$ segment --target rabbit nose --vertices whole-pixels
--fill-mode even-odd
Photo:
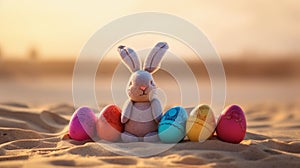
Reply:
[[[143,91],[145,91],[147,87],[145,86],[140,86],[140,89]]]

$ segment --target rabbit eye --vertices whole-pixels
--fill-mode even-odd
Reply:
[[[133,85],[132,84],[132,82],[130,80],[129,86]]]
[[[152,86],[155,86],[154,82],[151,80],[150,83]]]

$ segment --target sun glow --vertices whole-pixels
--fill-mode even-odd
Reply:
[[[249,51],[253,52],[268,53],[300,53],[300,48],[296,46],[300,41],[299,37],[300,31],[299,12],[298,8],[300,1],[282,1],[275,3],[272,1],[247,1],[243,2],[234,0],[224,2],[192,1],[186,2],[160,1],[142,2],[137,0],[125,1],[97,1],[93,2],[79,1],[60,1],[30,0],[26,1],[8,0],[0,0],[0,54],[7,58],[27,58],[32,50],[36,50],[38,56],[44,59],[74,59],[80,52],[80,50],[91,35],[105,24],[117,18],[138,12],[151,11],[170,13],[183,18],[194,24],[205,33],[221,55],[234,55]],[[135,38],[137,47],[144,48],[152,44],[148,44],[149,40],[144,37]],[[189,53],[188,49],[180,49],[179,54]],[[181,48],[179,43],[178,46],[173,46],[173,48]],[[162,38],[170,40],[175,43],[172,39]]]

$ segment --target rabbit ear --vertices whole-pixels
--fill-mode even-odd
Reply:
[[[118,47],[118,51],[120,54],[123,62],[128,68],[131,72],[135,72],[136,71],[141,70],[141,66],[140,61],[133,49],[129,48],[126,47],[121,45],[121,46]]]
[[[144,70],[150,72],[150,73],[154,73],[157,69],[158,70],[163,56],[168,48],[169,48],[167,43],[165,42],[160,42],[155,45],[155,46],[151,51],[145,61],[144,66]]]

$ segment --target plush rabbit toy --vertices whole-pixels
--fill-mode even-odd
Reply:
[[[124,46],[119,46],[118,50],[121,56],[123,62],[128,68],[132,73],[127,86],[127,94],[129,98],[125,103],[122,110],[121,121],[124,125],[124,131],[121,135],[122,142],[135,142],[139,141],[154,142],[159,140],[157,134],[158,124],[161,118],[162,114],[162,107],[159,99],[155,96],[155,92],[156,86],[152,76],[153,73],[158,70],[163,56],[168,48],[167,43],[163,42],[159,42],[151,51],[148,56],[145,60],[143,69],[141,69],[141,61],[133,50]]]

